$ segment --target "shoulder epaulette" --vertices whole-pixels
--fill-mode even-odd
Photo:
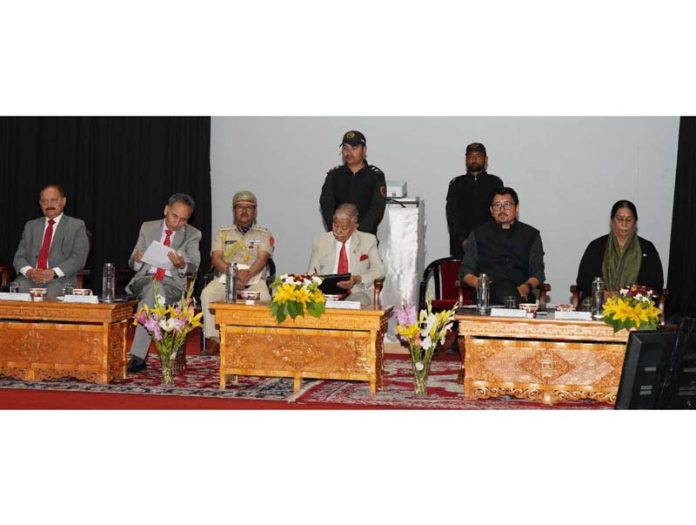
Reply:
[[[382,170],[376,166],[372,165],[369,165],[369,168],[374,172],[379,174],[383,174]]]
[[[328,174],[329,174],[341,168],[342,166],[343,165],[338,165],[330,169],[327,173]]]
[[[269,232],[269,229],[266,227],[258,225],[257,226],[256,224],[252,226],[252,230],[253,229],[265,232]]]

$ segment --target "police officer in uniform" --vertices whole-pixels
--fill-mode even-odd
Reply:
[[[238,263],[238,289],[260,291],[260,301],[270,301],[270,295],[266,281],[266,269],[267,261],[273,255],[274,239],[268,228],[256,225],[257,207],[257,199],[251,191],[239,191],[233,197],[234,226],[224,226],[219,229],[212,244],[211,253],[212,263],[218,273],[224,275],[232,263]],[[205,287],[201,294],[201,303],[204,316],[204,334],[207,339],[206,346],[206,354],[211,355],[219,353],[219,332],[215,325],[215,315],[208,310],[210,303],[223,300],[225,295],[225,285],[217,277]]]
[[[366,159],[367,150],[365,136],[359,131],[352,130],[345,133],[340,145],[343,164],[335,167],[328,172],[321,191],[320,202],[322,217],[327,231],[332,231],[333,217],[334,212],[339,205],[346,203],[351,203],[356,205],[358,209],[360,220],[359,230],[367,233],[376,234],[378,226],[383,217],[386,205],[386,186],[385,175],[378,167],[367,164]]]
[[[462,257],[465,250],[466,241],[471,231],[480,224],[491,220],[490,204],[492,200],[495,188],[503,188],[503,182],[498,176],[486,172],[488,160],[485,146],[479,142],[467,145],[465,158],[467,173],[454,178],[450,181],[446,200],[446,214],[450,238],[450,253],[452,257]]]

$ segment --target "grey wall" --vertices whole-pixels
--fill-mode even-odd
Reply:
[[[520,219],[541,230],[546,256],[547,279],[552,285],[552,302],[567,302],[569,285],[574,282],[580,257],[589,241],[607,232],[611,204],[622,197],[634,201],[639,211],[639,233],[655,243],[667,272],[667,266],[679,119],[675,117],[213,117],[212,122],[211,162],[212,170],[213,233],[221,224],[231,224],[231,195],[240,189],[254,190],[259,200],[259,223],[270,228],[276,239],[275,259],[280,272],[306,271],[313,236],[323,231],[318,206],[319,193],[327,170],[340,163],[339,142],[347,129],[360,129],[367,137],[369,162],[382,168],[388,179],[407,180],[409,196],[419,196],[426,200],[426,261],[448,255],[448,236],[444,207],[449,180],[464,172],[464,150],[467,143],[480,140],[488,147],[489,171],[517,190],[520,197]]]

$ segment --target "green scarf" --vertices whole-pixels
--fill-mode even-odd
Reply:
[[[641,264],[642,257],[642,253],[636,233],[627,241],[622,252],[615,234],[610,233],[606,245],[602,266],[602,272],[607,290],[618,290],[636,283]]]

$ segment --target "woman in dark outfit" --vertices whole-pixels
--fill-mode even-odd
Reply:
[[[656,294],[661,292],[663,287],[663,271],[659,255],[652,242],[637,236],[637,225],[638,217],[635,205],[627,200],[620,200],[614,204],[611,210],[610,233],[594,240],[587,247],[580,263],[576,282],[581,297],[591,294],[591,281],[596,277],[602,277],[607,291],[616,291],[634,284],[643,285],[652,289]]]

